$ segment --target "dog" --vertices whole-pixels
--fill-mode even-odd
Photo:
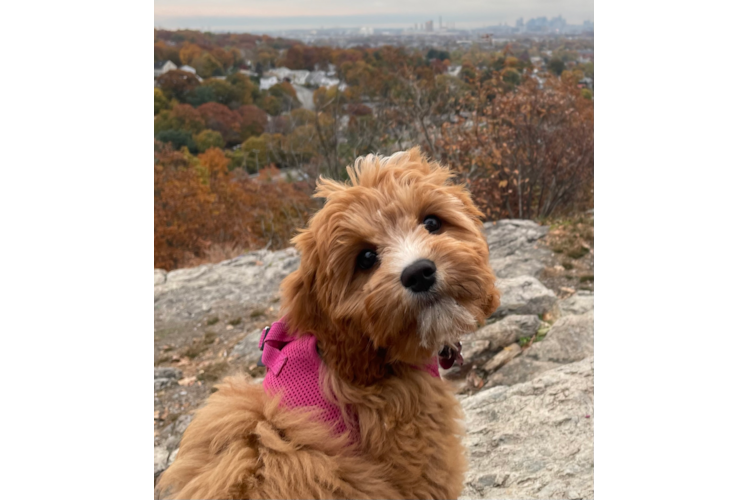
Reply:
[[[281,320],[264,331],[260,341],[268,371],[263,385],[238,376],[224,379],[184,432],[175,462],[160,476],[158,490],[174,499],[337,498],[458,498],[467,468],[461,406],[435,366],[439,352],[447,366],[458,356],[459,336],[475,330],[500,305],[479,212],[465,187],[453,183],[449,169],[427,158],[416,148],[387,157],[371,155],[358,158],[348,170],[349,183],[319,178],[315,196],[326,199],[322,207],[292,241],[300,254],[300,265],[281,284]]]

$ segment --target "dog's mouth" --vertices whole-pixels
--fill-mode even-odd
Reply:
[[[445,353],[445,359],[452,359],[452,365],[458,359],[460,350],[458,347],[460,336],[474,330],[476,325],[476,320],[470,312],[453,298],[449,297],[442,298],[422,307],[418,314],[418,333],[421,345]],[[445,346],[449,347],[451,351],[444,351]],[[448,354],[452,352],[456,354]]]
[[[462,346],[461,342],[457,341],[456,344],[452,344],[444,345],[438,354],[439,365],[445,370],[451,368],[456,362],[458,366],[462,366],[464,361],[461,354]]]

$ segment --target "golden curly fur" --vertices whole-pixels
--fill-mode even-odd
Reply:
[[[326,199],[325,205],[293,241],[301,255],[300,267],[282,283],[282,309],[289,331],[314,333],[324,365],[319,377],[323,392],[356,415],[360,439],[352,444],[347,434],[335,437],[326,424],[315,420],[314,409],[284,408],[279,398],[266,395],[261,385],[238,377],[225,379],[185,431],[176,460],[160,479],[159,490],[174,498],[455,498],[460,494],[467,462],[462,444],[461,409],[447,383],[415,367],[425,365],[444,344],[454,344],[461,334],[471,331],[496,309],[499,302],[478,211],[465,188],[451,183],[449,170],[424,158],[417,148],[385,158],[369,155],[348,168],[350,184],[320,178],[316,195]],[[427,293],[413,293],[401,284],[402,269],[420,257],[432,260],[437,268],[435,286]],[[356,266],[357,255],[367,248],[377,252],[377,264],[366,271]],[[441,219],[441,228],[432,234],[424,228],[423,218],[432,215]]]

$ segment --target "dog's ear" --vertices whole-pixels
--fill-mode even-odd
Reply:
[[[304,332],[317,331],[321,326],[322,316],[316,296],[315,288],[317,271],[319,266],[319,259],[314,238],[311,232],[307,228],[291,240],[301,255],[301,261],[298,269],[287,276],[281,284],[281,313],[290,331],[300,331]]]

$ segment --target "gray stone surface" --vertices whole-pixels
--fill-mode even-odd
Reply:
[[[594,397],[593,384],[594,369],[592,357],[579,362],[562,366],[544,373],[530,381],[509,387],[501,386],[479,392],[462,400],[466,416],[467,442],[470,458],[470,466],[461,498],[530,499],[584,499],[593,498],[594,455],[593,450]]]
[[[259,250],[247,253],[239,257],[216,264],[210,264],[168,272],[158,269],[154,270],[154,313],[156,325],[177,324],[196,319],[223,308],[241,308],[245,310],[266,305],[278,296],[280,281],[298,267],[299,259],[296,249],[289,248],[278,251]],[[538,240],[544,237],[549,228],[527,220],[504,220],[494,223],[485,223],[484,228],[489,245],[490,259],[498,277],[505,278],[527,275],[534,276],[543,268],[542,262],[551,253],[546,248],[536,248]]]
[[[240,305],[244,308],[267,304],[272,298],[278,295],[280,282],[285,277],[298,267],[299,261],[298,253],[292,247],[277,252],[262,250],[248,253],[236,258],[216,264],[207,264],[193,268],[179,269],[166,273],[165,281],[154,286],[154,314],[157,323],[192,319],[208,312],[217,307],[227,305]]]
[[[571,315],[578,315],[587,313],[589,311],[594,309],[594,294],[590,291],[580,290],[571,296],[559,301],[558,306],[562,316]]]
[[[194,416],[190,414],[184,414],[179,416],[176,422],[170,424],[164,428],[161,435],[170,435],[163,444],[169,452],[179,446],[179,440]],[[176,440],[172,439],[176,437]]]
[[[161,269],[155,269],[154,272],[154,286],[162,284],[166,282],[166,280],[167,272]]]
[[[154,379],[162,378],[173,379],[177,380],[181,379],[183,375],[182,371],[176,368],[170,367],[154,367]]]
[[[544,237],[550,229],[527,220],[503,220],[495,222],[489,222],[484,225],[487,240],[489,245],[490,263],[498,278],[509,278],[527,275],[537,277],[545,266],[543,262],[549,258],[551,252],[541,246],[537,245],[538,240]]]
[[[477,357],[490,349],[491,345],[490,340],[462,340],[462,353],[464,364],[469,364]]]
[[[484,227],[485,234],[489,246],[491,258],[498,258],[527,252],[528,247],[534,249],[536,242],[540,239],[546,236],[549,230],[549,226],[542,226],[530,220],[514,219],[506,219],[493,222],[485,222]]]
[[[485,387],[488,388],[500,385],[512,385],[528,381],[545,371],[561,366],[560,363],[536,360],[524,355],[520,355],[507,363],[499,370],[487,377]]]
[[[178,448],[169,451],[166,446],[162,445],[154,447],[154,480],[156,480],[162,472],[174,462],[178,452]]]
[[[156,392],[166,388],[177,383],[177,381],[172,379],[164,378],[155,378],[154,381],[154,391]]]
[[[512,255],[514,256],[490,260],[490,264],[496,276],[500,278],[509,278],[523,276],[529,276],[538,277],[545,267],[542,261],[532,256],[522,255]]]
[[[538,279],[531,276],[522,276],[517,278],[497,279],[496,284],[501,293],[501,301],[500,305],[492,317],[503,317],[507,315],[542,315],[552,310],[556,304],[557,298],[555,294],[541,283]]]
[[[182,371],[178,369],[169,367],[154,367],[154,390],[158,391],[175,384],[182,378]]]
[[[503,349],[494,356],[486,363],[483,365],[483,369],[490,372],[495,370],[503,366],[522,353],[521,347],[516,343],[508,346]]]
[[[523,337],[530,337],[536,333],[541,326],[541,322],[537,315],[511,315],[493,323],[485,326],[470,334],[463,336],[463,345],[467,342],[481,340],[488,340],[490,343],[490,349],[495,350],[513,344]]]
[[[259,329],[250,333],[241,341],[235,346],[230,355],[235,358],[239,362],[245,364],[257,364],[261,357],[262,352],[259,348],[259,342],[261,331]]]
[[[558,307],[563,316],[542,340],[489,375],[487,385],[499,385],[460,399],[465,407],[468,433],[466,444],[469,448],[471,462],[463,498],[591,498],[593,490],[592,433],[592,359],[560,365],[592,353],[593,314],[577,315],[592,310],[592,295],[580,292],[557,305],[557,297],[536,279],[552,252],[537,245],[549,230],[530,221],[506,220],[485,225],[492,267],[497,274],[502,304],[493,317],[501,319],[463,338],[463,356],[484,363],[500,349],[536,333],[543,323],[537,317]],[[295,249],[256,251],[225,262],[169,272],[154,270],[154,312],[157,328],[188,325],[190,332],[207,315],[223,314],[226,308],[250,310],[271,306],[277,300],[280,282],[298,266],[299,259]],[[186,413],[162,430],[163,441],[154,448],[154,471],[156,477],[177,455],[180,437],[193,417]],[[256,363],[262,355],[257,346],[260,330],[247,335],[230,354],[233,360],[249,364]],[[172,384],[181,378],[181,374],[154,371],[154,383]]]
[[[583,315],[566,316],[559,319],[552,327],[542,341],[534,344],[528,349],[525,355],[536,360],[560,363],[568,363],[578,361],[594,354],[594,310]]]
[[[165,446],[155,446],[154,449],[154,474],[157,474],[162,471],[166,468],[169,456],[169,452]]]

